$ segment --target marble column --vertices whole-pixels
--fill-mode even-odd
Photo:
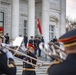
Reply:
[[[28,38],[29,40],[30,36],[35,36],[35,0],[28,0]]]
[[[46,43],[49,42],[49,16],[50,4],[49,0],[42,0],[42,30],[43,34],[42,34]]]
[[[1,11],[1,0],[0,1],[0,13]]]
[[[19,37],[19,0],[12,0],[12,39],[15,39],[18,35]]]
[[[61,31],[60,35],[63,35],[66,31],[66,0],[61,0]]]

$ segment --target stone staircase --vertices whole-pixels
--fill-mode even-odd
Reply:
[[[49,62],[45,62],[45,65],[40,67],[36,67],[35,72],[36,70],[36,75],[47,75],[46,71],[47,71],[48,66],[49,67],[50,62],[48,61]],[[22,75],[22,68],[23,62],[20,60],[16,58],[15,57],[15,62],[17,66],[17,74],[15,75]],[[41,56],[40,59],[43,59]],[[37,62],[38,65],[40,62]]]

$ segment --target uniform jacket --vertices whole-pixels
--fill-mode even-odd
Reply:
[[[66,59],[66,60],[61,63],[52,65],[48,68],[48,75],[76,75],[76,54],[69,54]]]
[[[0,48],[0,75],[4,74],[8,75],[12,75],[12,74],[8,66],[7,65],[7,57],[5,52],[3,52]]]
[[[23,63],[23,70],[22,75],[36,75],[35,70],[35,66],[28,64],[24,62]],[[34,64],[36,64],[36,61],[32,59],[25,56],[24,56],[18,55],[20,56],[16,56],[18,57],[25,60],[26,61],[28,61]],[[33,54],[34,53],[29,52],[27,54],[32,57],[35,58],[37,57]],[[34,71],[30,71],[30,69],[34,69]],[[28,69],[28,70],[27,71],[27,69]]]

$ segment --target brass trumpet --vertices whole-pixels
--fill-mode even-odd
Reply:
[[[66,55],[65,52],[60,47],[56,46],[54,43],[51,43],[50,45],[49,44],[41,43],[39,44],[40,49],[44,52],[44,54],[45,54],[55,59],[59,60],[59,61],[63,61],[66,58]],[[64,59],[62,54],[64,53],[65,56],[64,56]],[[59,51],[55,49],[59,49]],[[55,45],[55,46],[54,45]],[[63,53],[62,52],[63,52]]]
[[[45,62],[38,59],[36,59],[24,53],[20,52],[17,50],[12,49],[12,48],[6,46],[5,48],[13,52],[15,52],[15,54],[18,54],[32,59],[36,61],[38,61],[42,63],[40,64],[38,64],[38,67],[40,65],[44,63]],[[31,65],[37,66],[37,65],[33,64],[22,59],[18,58],[19,59]]]
[[[55,43],[51,42],[49,43],[50,47],[51,45],[55,48],[52,50],[55,50],[57,54],[58,54],[61,59],[65,60],[67,56],[66,52],[65,51],[63,43],[59,42],[58,44],[60,45],[56,45]]]
[[[22,41],[23,39],[20,37],[16,39],[16,43],[14,40],[14,45],[11,47],[14,47],[14,49],[10,48],[10,46],[5,45],[4,48],[6,48],[14,53],[14,55],[17,54],[19,54],[32,59],[40,62],[40,64],[36,64],[36,65],[31,63],[19,58],[17,59],[21,59],[20,60],[25,62],[26,63],[31,64],[29,65],[40,66],[45,65],[45,61],[42,61],[38,59],[36,59],[26,54],[19,51],[20,45],[21,47]],[[58,56],[54,55],[57,54],[53,52],[55,52],[55,49],[53,49],[54,48],[53,46],[50,50],[49,46],[47,46],[49,47],[45,46],[44,47],[41,45],[39,45],[40,48],[40,46],[43,48],[41,50],[47,55],[55,59],[62,61],[62,59]],[[49,53],[47,52],[49,49],[50,52]],[[21,43],[20,41],[21,38]],[[53,50],[52,52],[52,48]],[[18,39],[19,39],[19,40],[18,41]],[[17,46],[17,44],[18,44],[18,45]],[[47,51],[46,52],[46,50],[47,50]],[[51,63],[50,62],[50,64],[51,64]]]

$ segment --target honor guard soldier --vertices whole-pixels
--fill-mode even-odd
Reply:
[[[36,75],[35,70],[35,66],[25,63],[23,65],[23,74],[21,75]],[[27,54],[28,55],[32,57],[37,59],[34,53],[35,48],[32,44],[28,44],[27,47],[28,51],[26,52]],[[34,64],[36,64],[36,61],[30,58],[26,57],[26,59],[25,60],[30,62]]]
[[[62,62],[58,63],[55,63],[48,68],[48,75],[76,75],[76,29],[75,29],[73,30],[72,30],[61,36],[58,41],[61,42],[63,42],[64,43],[65,51],[67,55],[66,59]]]
[[[0,37],[0,75],[4,74],[9,75],[13,75],[11,71],[10,70],[10,69],[7,64],[7,56],[5,52],[4,53],[3,48],[1,44],[2,42],[2,37]]]
[[[23,72],[22,72],[22,75],[36,75],[36,72],[35,72],[35,66],[31,65],[28,63],[23,62]],[[25,53],[30,56],[37,59],[37,57],[35,56],[34,51],[35,51],[35,47],[32,44],[27,44],[27,48],[28,50]],[[27,61],[33,64],[35,64],[36,65],[36,60],[34,60],[25,56],[19,55],[17,57],[21,58],[21,59],[24,59],[25,61]],[[16,55],[15,55],[16,56]]]

